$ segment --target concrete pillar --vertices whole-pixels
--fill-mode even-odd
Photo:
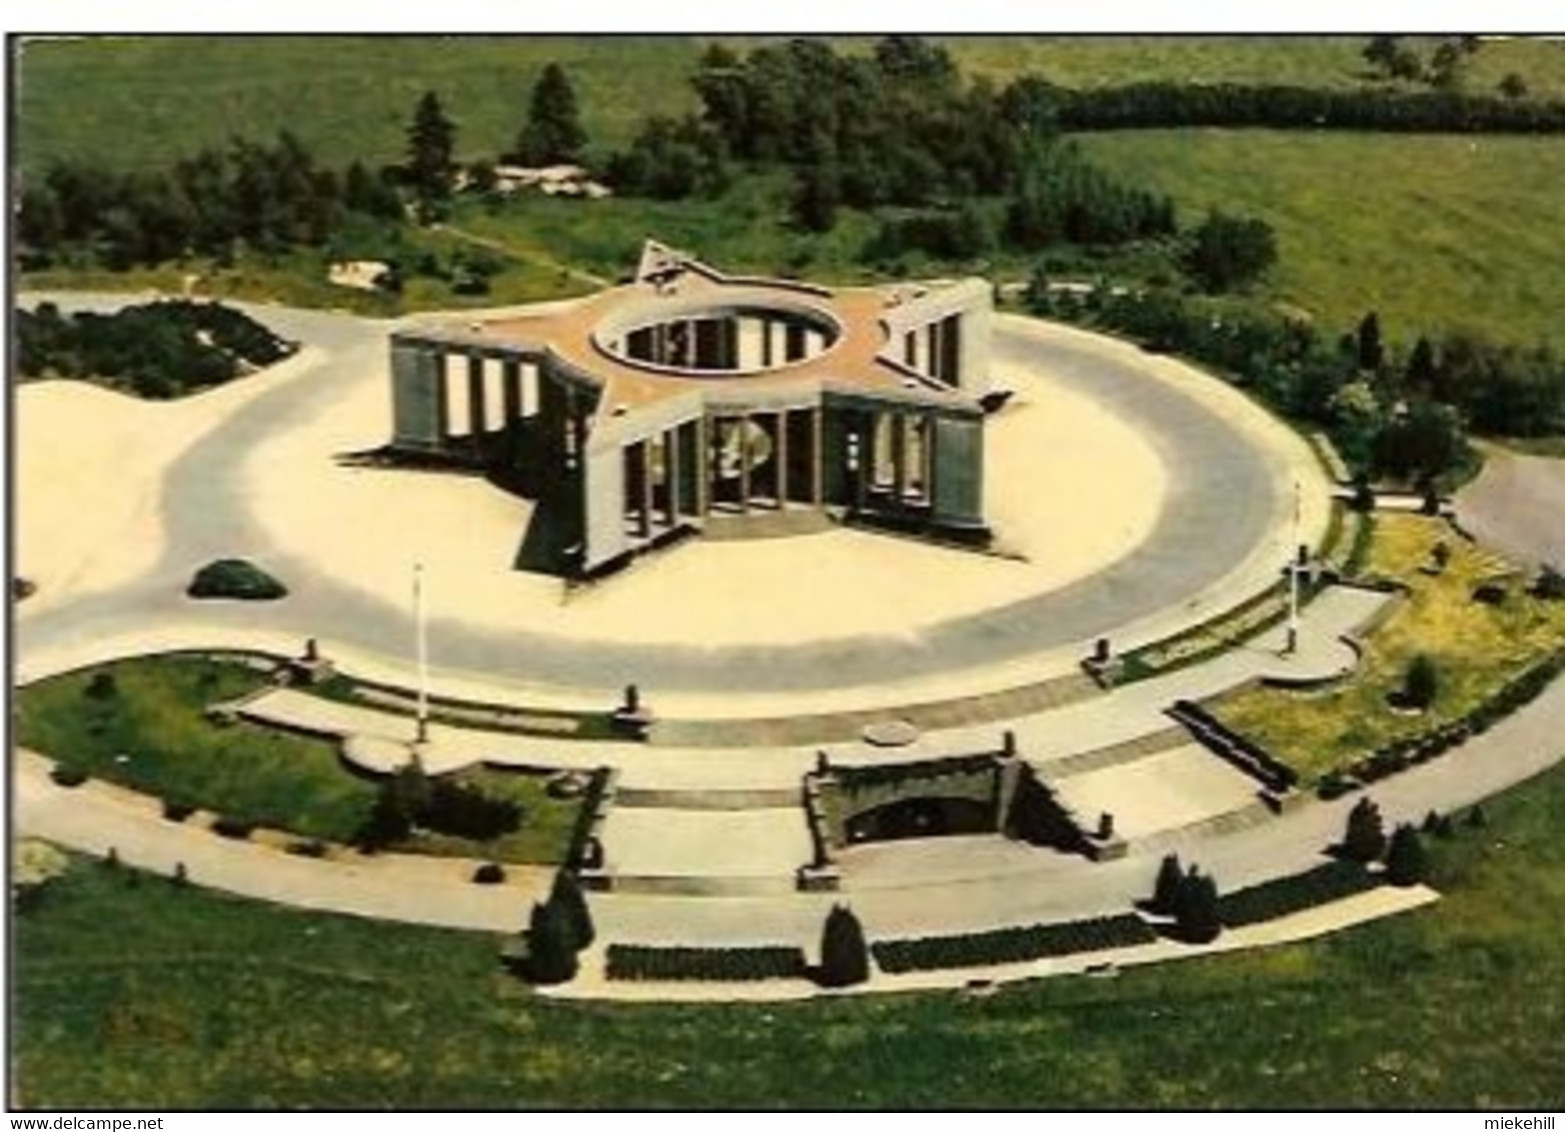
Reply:
[[[640,442],[640,459],[641,463],[639,532],[642,538],[650,537],[651,533],[654,502],[653,488],[654,472],[652,439],[649,437]]]
[[[821,406],[817,405],[811,409],[811,501],[816,508],[823,507],[824,497],[824,466],[823,410]]]
[[[779,510],[786,510],[788,489],[788,412],[784,410],[776,413],[776,443],[774,450],[775,483],[777,506]]]
[[[775,324],[773,319],[762,316],[760,320],[761,340],[761,365],[765,368],[773,367],[773,331]]]
[[[740,494],[741,512],[748,513],[750,509],[751,476],[750,465],[751,451],[750,442],[749,415],[741,415],[737,420],[740,444]]]
[[[677,525],[681,509],[681,425],[663,432],[664,464],[664,472],[667,495],[666,521],[670,526]]]
[[[714,473],[714,465],[712,445],[712,428],[708,418],[703,416],[697,420],[696,431],[696,513],[703,518],[710,514],[711,500],[711,486]]]
[[[488,430],[487,415],[485,401],[484,361],[481,355],[467,355],[467,378],[470,409],[470,425],[473,438],[480,439]]]
[[[907,426],[909,418],[907,414],[898,412],[891,415],[891,454],[893,469],[893,480],[894,496],[898,503],[904,502],[908,494],[909,480],[907,462]]]

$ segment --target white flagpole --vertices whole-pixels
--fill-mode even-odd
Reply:
[[[427,634],[422,577],[422,563],[414,565],[414,593],[418,679],[417,696],[417,723],[416,742],[421,743],[427,742],[428,720],[427,677],[428,673]]]
[[[1290,585],[1289,608],[1286,651],[1291,654],[1297,651],[1300,624],[1299,611],[1299,574],[1298,551],[1300,535],[1301,515],[1300,486],[1296,480],[1294,486],[1293,535],[1289,551],[1288,568]]]

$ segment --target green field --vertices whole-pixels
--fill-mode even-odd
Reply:
[[[1173,196],[1187,225],[1211,207],[1263,218],[1277,230],[1279,260],[1269,284],[1278,297],[1311,313],[1332,333],[1348,330],[1369,310],[1377,310],[1389,339],[1411,343],[1419,333],[1471,326],[1497,339],[1529,343],[1562,336],[1558,311],[1565,308],[1565,260],[1559,255],[1565,229],[1560,185],[1565,184],[1565,138],[1417,136],[1266,131],[1192,130],[1131,132],[1084,137],[1083,144],[1091,159],[1123,175],[1146,178]]]
[[[21,168],[34,171],[61,157],[143,168],[167,163],[205,145],[222,145],[232,134],[259,137],[290,127],[318,154],[383,162],[401,158],[405,127],[414,102],[426,90],[435,90],[460,128],[458,151],[465,158],[491,157],[511,143],[523,118],[532,85],[546,62],[559,62],[573,79],[593,148],[599,155],[624,144],[647,113],[684,113],[697,105],[685,78],[709,37],[641,36],[484,37],[129,37],[29,42],[20,47],[16,143]],[[1364,83],[1363,37],[976,36],[941,38],[961,66],[1000,82],[1033,71],[1065,86],[1086,87],[1145,81],[1284,83],[1342,88]],[[1471,89],[1488,91],[1509,71],[1520,72],[1536,95],[1565,95],[1565,45],[1534,40],[1485,43],[1471,66]],[[868,50],[872,38],[835,38],[841,50]],[[741,51],[763,41],[755,37],[721,37]]]
[[[80,862],[14,922],[13,1086],[20,1104],[65,1107],[630,1107],[1517,1108],[1558,1106],[1559,1021],[1565,1013],[1565,951],[1557,944],[1565,894],[1565,769],[1486,804],[1489,827],[1431,843],[1441,904],[1317,942],[1123,972],[1117,979],[1067,978],[1005,988],[987,999],[935,993],[779,1005],[625,1006],[555,1003],[536,998],[497,969],[496,938],[285,910]]]
[[[149,658],[127,660],[38,682],[17,692],[15,709],[16,742],[89,774],[148,794],[305,837],[350,843],[373,807],[379,790],[377,777],[352,769],[341,758],[335,743],[241,722],[219,727],[202,716],[205,706],[238,697],[268,683],[263,674],[236,665],[191,658]],[[550,798],[543,775],[477,767],[454,776],[489,796],[510,799],[522,808],[520,828],[484,844],[420,830],[393,848],[435,855],[485,857],[516,863],[557,863],[563,859],[579,810],[579,800]],[[116,690],[112,695],[90,695],[85,692],[97,672],[111,673]]]

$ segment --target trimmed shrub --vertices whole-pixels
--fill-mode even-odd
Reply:
[[[874,958],[883,971],[893,974],[911,971],[987,966],[1135,946],[1156,941],[1157,935],[1141,918],[1130,914],[1085,920],[997,929],[974,934],[877,941],[872,947]]]
[[[1327,903],[1374,888],[1379,884],[1378,878],[1357,862],[1339,860],[1323,864],[1303,873],[1283,877],[1225,895],[1219,900],[1219,916],[1226,926],[1235,927],[1264,922]]]
[[[783,946],[767,946],[724,948],[666,947],[612,944],[607,948],[606,973],[610,980],[637,981],[697,981],[742,982],[804,977],[808,971],[802,948]]]
[[[1386,878],[1388,883],[1400,887],[1409,887],[1420,883],[1424,880],[1427,870],[1426,856],[1417,830],[1411,824],[1401,824],[1396,828],[1391,837],[1386,859]]]
[[[532,982],[544,985],[553,985],[567,982],[576,976],[578,968],[577,950],[574,945],[572,928],[558,907],[548,903],[534,904],[530,918],[527,936],[528,951],[526,975]]]
[[[318,839],[293,840],[286,847],[286,852],[293,855],[314,859],[321,859],[327,854],[329,847],[327,843]]]
[[[1386,839],[1382,817],[1378,805],[1366,797],[1359,800],[1349,812],[1344,837],[1340,847],[1341,855],[1348,860],[1368,863],[1379,859],[1386,847]]]
[[[1419,710],[1426,710],[1432,705],[1438,694],[1439,686],[1439,674],[1434,662],[1427,654],[1419,653],[1412,658],[1405,675],[1403,687],[1400,694],[1402,702],[1405,706]]]
[[[1163,857],[1155,882],[1153,895],[1149,907],[1150,911],[1163,915],[1172,915],[1176,909],[1184,874],[1177,854],[1170,853]]]
[[[1565,574],[1551,564],[1545,564],[1541,569],[1532,587],[1532,595],[1542,600],[1552,601],[1565,599]]]
[[[476,867],[472,876],[473,883],[478,884],[490,885],[502,883],[506,875],[503,866],[495,862],[485,862]]]
[[[590,946],[596,936],[588,905],[575,873],[571,869],[563,868],[556,873],[548,901],[557,907],[571,928],[572,936],[578,949]]]
[[[827,987],[846,987],[866,981],[869,975],[869,955],[862,928],[856,916],[845,905],[834,905],[826,920],[823,931],[820,968],[818,974],[820,984]]]
[[[213,821],[211,827],[212,832],[222,837],[237,840],[246,840],[251,836],[256,827],[256,823],[250,820],[230,815],[219,815]]]
[[[85,698],[100,701],[107,701],[116,698],[118,694],[117,684],[114,674],[106,669],[95,672],[83,689],[82,693]]]
[[[1223,927],[1219,912],[1219,898],[1215,881],[1211,876],[1200,873],[1197,866],[1192,865],[1181,883],[1174,911],[1175,933],[1180,940],[1192,943],[1208,943],[1217,938]]]
[[[228,599],[252,601],[275,600],[286,596],[287,590],[285,586],[249,561],[241,559],[221,559],[204,566],[196,573],[186,591],[189,597],[199,599]]]
[[[188,802],[166,798],[162,802],[162,816],[167,820],[178,823],[186,821],[198,809],[195,805]]]
[[[50,778],[56,785],[67,788],[75,788],[87,782],[90,776],[86,770],[73,764],[62,763],[55,766],[50,773]]]

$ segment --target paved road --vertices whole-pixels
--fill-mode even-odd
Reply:
[[[1504,554],[1534,566],[1546,562],[1565,569],[1565,481],[1565,459],[1525,456],[1492,445],[1485,449],[1485,466],[1479,478],[1459,493],[1456,500],[1457,520],[1480,540]]]
[[[1214,586],[1232,579],[1232,598],[1271,582],[1282,546],[1257,558],[1256,547],[1285,533],[1290,500],[1286,482],[1297,470],[1189,389],[1189,383],[1149,377],[1147,367],[1169,365],[1073,332],[1005,318],[996,337],[996,366],[1002,383],[1023,384],[1037,372],[1104,403],[1148,435],[1171,472],[1167,508],[1138,552],[1100,573],[1053,592],[940,624],[911,637],[861,637],[814,645],[720,648],[596,643],[435,618],[430,633],[439,640],[442,667],[565,688],[616,690],[632,680],[668,692],[796,692],[879,686],[989,666],[1075,645],[1173,608],[1185,620],[1198,619]],[[241,471],[246,455],[266,438],[295,425],[356,382],[384,382],[386,324],[332,314],[257,307],[251,312],[283,333],[317,346],[323,359],[291,375],[203,438],[173,465],[160,503],[170,534],[164,558],[136,582],[115,592],[21,616],[16,641],[22,653],[188,619],[192,608],[181,592],[194,568],[216,557],[249,556],[270,562],[290,582],[290,598],[262,610],[206,605],[199,614],[208,625],[246,631],[257,627],[399,657],[407,652],[406,611],[328,578],[273,544],[249,512]],[[1112,469],[1083,468],[1081,475],[1112,474]]]

